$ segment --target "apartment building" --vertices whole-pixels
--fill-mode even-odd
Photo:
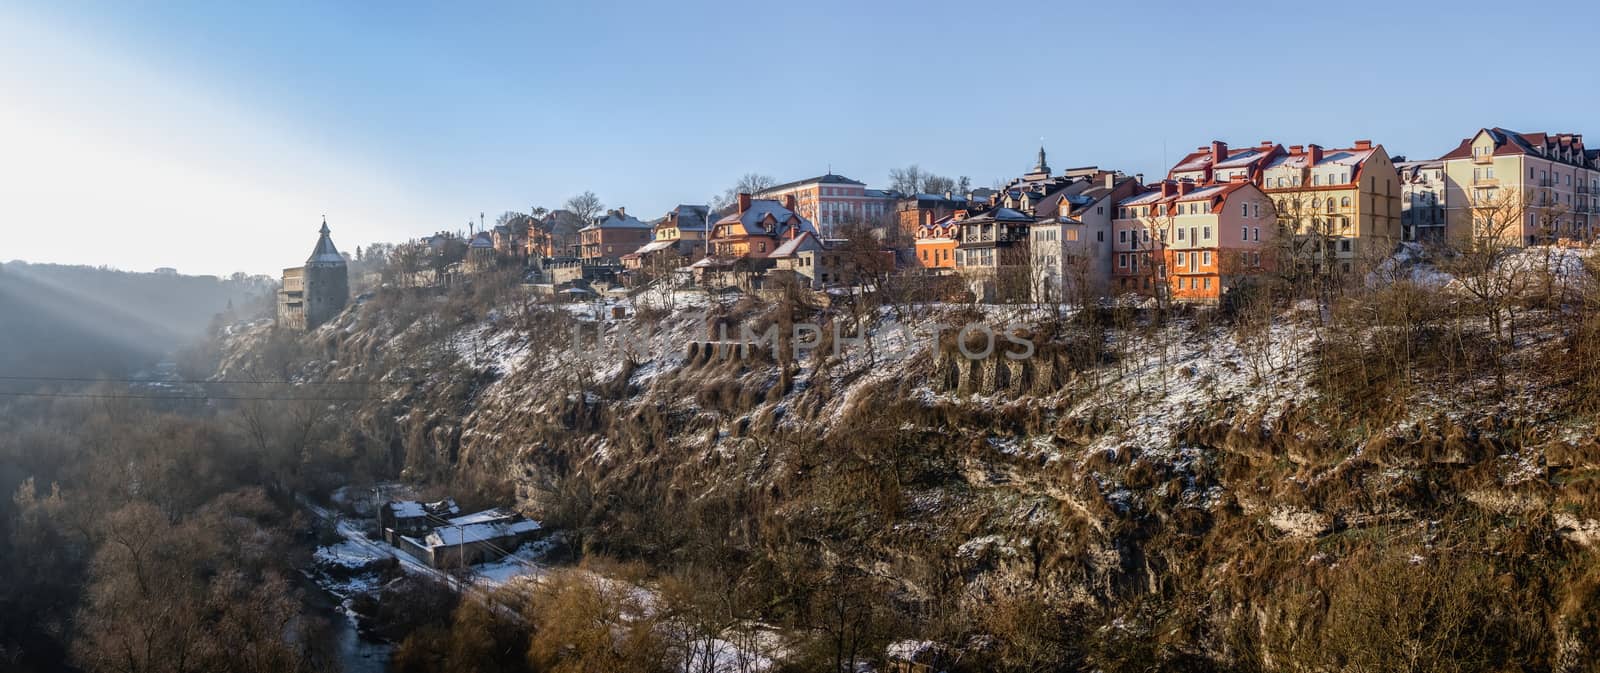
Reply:
[[[1426,161],[1396,161],[1395,166],[1400,181],[1401,197],[1401,218],[1402,240],[1409,242],[1437,243],[1445,240],[1447,201],[1445,185],[1445,168],[1443,160]]]
[[[1273,267],[1271,251],[1277,229],[1277,216],[1273,200],[1244,174],[1235,174],[1228,182],[1201,185],[1191,180],[1164,180],[1157,189],[1119,201],[1113,227],[1113,292],[1154,295],[1165,291],[1173,301],[1214,302],[1244,279]]]
[[[959,220],[960,237],[956,252],[956,270],[965,277],[972,292],[981,301],[1016,301],[1026,299],[1030,293],[1029,277],[1031,260],[1028,251],[1029,231],[1035,220],[1031,215],[1007,207],[996,207],[984,213]]]
[[[1367,140],[1356,140],[1351,147],[1326,149],[1317,144],[1295,145],[1264,163],[1258,183],[1274,202],[1280,225],[1297,236],[1288,249],[1300,262],[1329,260],[1338,264],[1341,271],[1350,271],[1355,260],[1362,255],[1372,259],[1390,254],[1403,237],[1400,221],[1401,195],[1399,176],[1384,147]]]
[[[1192,180],[1196,185],[1220,184],[1242,179],[1254,184],[1271,197],[1284,230],[1296,232],[1289,250],[1303,260],[1334,260],[1347,270],[1360,254],[1387,255],[1402,237],[1399,177],[1384,147],[1367,140],[1357,140],[1351,147],[1327,149],[1317,144],[1284,146],[1269,140],[1247,148],[1231,148],[1224,141],[1215,141],[1182,158],[1167,174],[1170,181]]]
[[[1113,222],[1117,202],[1144,191],[1144,187],[1134,178],[1118,172],[1102,172],[1092,179],[1083,179],[1058,192],[1059,196],[1048,212],[1036,217],[1030,231],[1030,251],[1033,267],[1033,298],[1040,302],[1058,302],[1074,297],[1105,295],[1111,290]]]
[[[867,188],[864,183],[831,172],[824,175],[782,184],[761,191],[753,195],[757,198],[778,201],[793,197],[795,201],[795,212],[802,218],[817,225],[825,232],[834,233],[840,226],[851,223],[878,223],[893,213],[898,195],[892,192]]]
[[[1595,237],[1600,205],[1595,196],[1600,192],[1600,151],[1585,148],[1581,134],[1521,133],[1497,127],[1481,129],[1439,160],[1445,165],[1446,236],[1455,239],[1481,234],[1489,221],[1502,218],[1506,207],[1521,211],[1520,221],[1508,231],[1497,232],[1507,244],[1524,245],[1564,239],[1590,241]]]

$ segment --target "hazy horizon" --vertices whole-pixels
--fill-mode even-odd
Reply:
[[[1155,3],[1135,13],[1113,5],[1045,6],[1022,13],[1029,30],[997,29],[968,5],[951,3],[641,6],[582,3],[447,10],[303,6],[59,5],[27,2],[0,8],[0,115],[0,218],[11,232],[69,230],[71,235],[13,236],[0,258],[224,276],[236,271],[272,275],[307,258],[324,214],[341,250],[467,227],[467,220],[536,205],[553,208],[583,189],[649,219],[680,203],[704,203],[749,171],[791,181],[832,171],[883,187],[891,168],[912,164],[984,187],[1028,169],[1042,137],[1055,169],[1092,164],[1155,177],[1182,153],[1210,141],[1344,144],[1364,137],[1412,159],[1438,157],[1481,126],[1584,133],[1589,99],[1584,47],[1520,31],[1496,33],[1497,53],[1532,55],[1487,59],[1476,56],[1483,12],[1384,3],[1258,10]],[[1507,81],[1520,91],[1562,91],[1560,106],[1511,106],[1496,90]],[[1562,14],[1581,26],[1600,9],[1574,4]]]

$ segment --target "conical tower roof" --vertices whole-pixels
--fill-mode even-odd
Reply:
[[[335,247],[330,238],[330,230],[324,218],[320,231],[320,237],[312,254],[307,261],[308,264],[327,263],[345,264],[345,260]]]

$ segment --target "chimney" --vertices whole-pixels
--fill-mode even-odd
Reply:
[[[797,204],[795,195],[791,193],[784,196],[783,204],[785,208],[791,211],[797,211]]]
[[[619,217],[626,218],[626,211],[625,206],[619,206],[616,211]]]
[[[737,195],[737,211],[742,213],[743,212],[749,210],[751,201],[751,194],[742,192]]]
[[[1259,147],[1261,151],[1268,151],[1274,146],[1274,142],[1270,140],[1263,140],[1259,142]]]
[[[1323,148],[1319,145],[1315,144],[1311,144],[1306,147],[1310,165],[1316,165],[1323,159]]]
[[[1172,180],[1163,180],[1161,183],[1161,190],[1163,198],[1167,198],[1173,196],[1176,190],[1176,186]]]
[[[1144,181],[1144,177],[1143,173],[1135,174],[1135,180],[1141,187],[1145,185]]]
[[[952,190],[946,190],[944,193],[945,200],[953,200],[953,194]]]
[[[1372,150],[1373,144],[1371,140],[1356,140],[1354,146],[1356,150]]]
[[[1220,163],[1226,160],[1228,155],[1228,147],[1226,143],[1218,140],[1213,140],[1210,147],[1213,157],[1213,163]]]
[[[1107,172],[1103,174],[1103,183],[1105,188],[1110,189],[1115,188],[1118,175],[1114,172]]]
[[[1192,180],[1184,179],[1178,183],[1178,195],[1182,196],[1188,194],[1193,191],[1195,184]]]
[[[1289,149],[1291,155],[1298,155],[1302,154],[1304,150],[1304,146],[1300,145],[1291,145]]]

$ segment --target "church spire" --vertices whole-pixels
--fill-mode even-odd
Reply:
[[[1050,173],[1050,168],[1046,161],[1046,152],[1042,144],[1038,152],[1037,166],[1033,169],[1035,173]]]

